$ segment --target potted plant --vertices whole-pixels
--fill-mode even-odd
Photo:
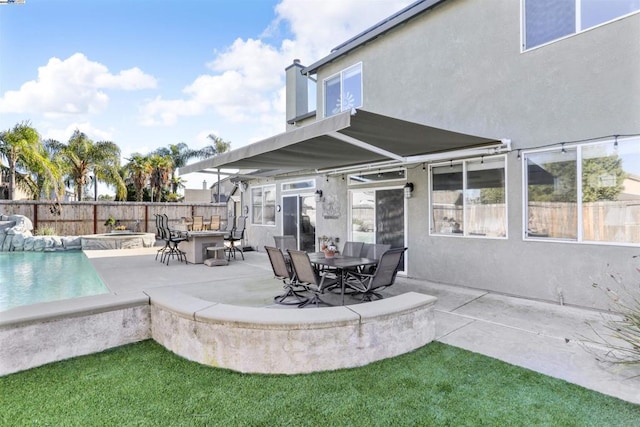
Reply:
[[[116,224],[116,219],[111,216],[105,221],[104,225],[107,227],[107,231],[110,232],[111,232],[113,228]]]
[[[337,246],[336,246],[331,238],[324,236],[322,236],[322,240],[321,249],[324,253],[326,258],[329,258],[334,257],[337,251]]]

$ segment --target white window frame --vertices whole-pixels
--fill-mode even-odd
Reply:
[[[310,179],[308,180],[302,180],[286,182],[281,184],[281,191],[286,193],[299,192],[307,192],[316,188],[316,183],[315,179]],[[287,188],[291,186],[291,185],[300,183],[310,184],[306,187],[294,188]]]
[[[507,240],[509,233],[509,214],[508,191],[508,168],[507,155],[501,155],[476,157],[457,160],[452,160],[448,162],[444,162],[434,163],[429,165],[429,198],[428,202],[429,220],[429,235],[435,237],[484,239]],[[462,193],[464,201],[467,186],[467,163],[488,160],[494,160],[499,158],[503,159],[505,181],[504,185],[505,209],[505,236],[491,236],[472,234],[468,231],[468,227],[463,227],[463,233],[440,233],[434,230],[433,203],[433,176],[432,167],[448,167],[454,165],[462,165],[462,174],[463,184]],[[463,202],[463,218],[466,225],[468,215],[466,202]]]
[[[274,227],[276,226],[277,212],[275,211],[277,202],[276,185],[274,184],[265,185],[253,186],[249,189],[250,198],[251,224],[253,226],[261,226]],[[264,213],[266,204],[265,195],[265,189],[272,189],[274,196],[273,204],[274,212],[273,224],[265,223],[265,217]],[[254,202],[253,191],[259,189],[261,190],[261,202],[260,206],[262,215],[261,216],[261,221],[256,223],[255,212],[255,207]]]
[[[526,46],[526,21],[525,4],[527,0],[521,0],[520,5],[520,11],[521,23],[520,28],[521,44],[521,51],[522,53],[537,49],[577,35],[600,27],[636,14],[640,13],[640,10],[634,11],[627,14],[616,17],[596,25],[585,28],[582,28],[581,16],[582,0],[575,0],[576,5],[575,7],[576,13],[574,31],[571,33],[535,46],[529,47]]]
[[[375,170],[369,169],[347,175],[347,179],[348,187],[363,187],[361,186],[383,185],[388,183],[399,182],[397,181],[403,182],[407,181],[407,168],[395,168],[391,169],[387,169]],[[375,181],[367,182],[352,182],[352,177],[363,175],[378,174],[382,174],[393,173],[395,172],[402,172],[402,176],[392,177]]]
[[[360,91],[361,97],[359,105],[354,105],[353,108],[361,108],[363,104],[364,95],[363,90],[363,65],[362,61],[352,65],[324,79],[322,84],[323,94],[322,104],[323,106],[323,117],[329,117],[339,113],[328,115],[326,110],[327,108],[326,89],[326,85],[327,81],[339,76],[340,92],[340,99],[343,98],[344,76],[347,72],[357,67],[361,68],[360,69]],[[341,104],[341,108],[340,112],[345,111]]]
[[[523,187],[522,232],[523,240],[529,242],[545,242],[564,243],[586,245],[640,247],[640,243],[618,242],[606,241],[584,240],[583,211],[583,185],[582,168],[583,158],[582,151],[584,147],[605,144],[609,143],[613,145],[616,141],[613,139],[594,142],[578,144],[564,144],[559,147],[522,151],[521,156],[522,183]],[[529,203],[528,184],[527,155],[546,152],[561,152],[564,147],[565,150],[576,149],[576,200],[577,208],[576,227],[576,239],[566,239],[555,237],[534,237],[528,236],[529,214],[528,207]],[[620,144],[626,139],[618,139]],[[637,137],[631,137],[630,140],[637,139]]]

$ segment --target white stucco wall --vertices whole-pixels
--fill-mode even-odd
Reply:
[[[564,303],[606,309],[610,301],[594,283],[620,290],[637,282],[638,276],[634,256],[640,252],[639,247],[534,241],[523,240],[523,194],[522,165],[515,150],[617,134],[640,134],[640,14],[636,14],[525,52],[521,51],[520,2],[512,0],[477,1],[458,0],[448,2],[408,22],[321,68],[318,73],[317,112],[320,120],[323,109],[323,79],[358,62],[363,64],[363,109],[432,126],[485,137],[511,139],[514,151],[507,156],[508,240],[429,235],[429,175],[420,168],[409,169],[408,180],[415,184],[413,198],[408,201],[408,276],[544,300],[559,302],[561,292]],[[340,233],[341,239],[347,238],[347,187],[336,178],[327,183],[322,176],[318,184],[337,194],[345,213],[339,222],[318,220],[318,234]]]

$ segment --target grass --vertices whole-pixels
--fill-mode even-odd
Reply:
[[[244,374],[208,367],[182,359],[150,340],[100,353],[68,360],[0,378],[0,425],[5,426],[239,426],[292,426],[487,425],[636,426],[640,415],[640,406],[629,403],[481,355],[435,342],[408,354],[355,369],[293,376]]]

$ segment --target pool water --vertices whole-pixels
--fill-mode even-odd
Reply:
[[[80,251],[69,252],[0,252],[0,311],[20,306],[92,295],[108,293],[109,291],[102,281],[84,253]]]

